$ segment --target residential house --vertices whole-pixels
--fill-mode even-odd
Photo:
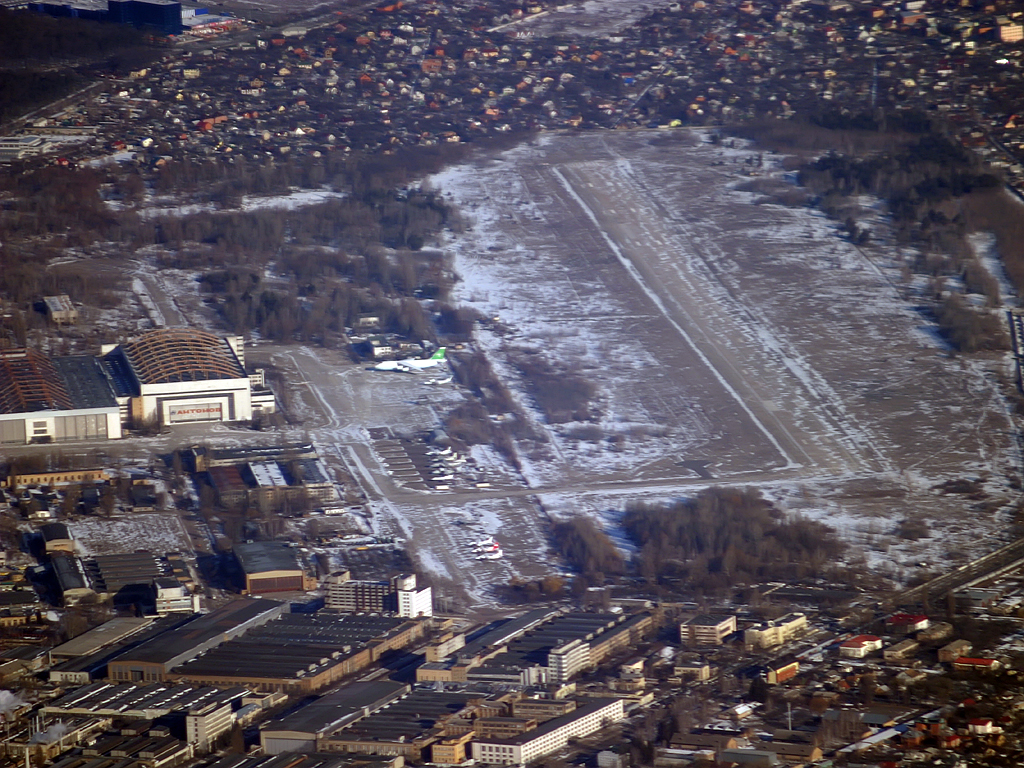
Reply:
[[[883,644],[881,638],[873,635],[859,635],[842,642],[839,646],[839,656],[846,658],[863,658],[873,652],[881,649]]]

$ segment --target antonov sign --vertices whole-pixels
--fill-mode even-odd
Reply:
[[[168,406],[168,423],[176,423],[198,421],[222,421],[222,405],[218,403],[202,403],[198,404]]]

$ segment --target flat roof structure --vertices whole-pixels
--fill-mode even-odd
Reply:
[[[318,737],[341,728],[353,720],[378,710],[407,694],[410,689],[407,684],[390,681],[357,682],[326,695],[283,717],[270,722],[261,731],[261,745],[267,754],[278,754],[304,748],[314,748]]]
[[[54,522],[45,524],[40,528],[40,532],[45,542],[66,541],[74,539],[65,523]]]
[[[177,678],[194,682],[226,681],[277,681],[273,684],[282,689],[296,687],[365,650],[368,645],[397,637],[415,624],[409,620],[379,616],[344,614],[283,614],[276,620],[255,628],[174,669]]]
[[[277,462],[269,461],[263,462],[253,462],[248,465],[258,487],[287,487],[289,484]]]
[[[54,648],[50,652],[53,658],[71,658],[88,656],[97,652],[107,646],[122,640],[152,624],[153,620],[149,618],[119,617],[110,620]]]
[[[537,621],[542,612],[532,612],[514,621],[518,626],[506,625],[480,638],[472,644],[471,654],[476,655],[485,649],[476,650],[483,642],[493,647],[507,645],[507,650],[490,657],[485,665],[476,669],[477,674],[486,674],[489,667],[494,674],[506,674],[519,667],[535,665],[546,666],[548,658],[548,653],[559,645],[564,645],[576,640],[589,641],[605,630],[616,626],[624,620],[622,614],[600,613],[569,613],[559,614],[548,610],[549,619]],[[460,658],[468,658],[467,646],[457,652]],[[516,633],[510,641],[506,641],[501,631]],[[492,638],[498,639],[497,643],[488,643]]]
[[[405,763],[403,756],[351,755],[325,754],[305,751],[301,754],[294,752],[284,753],[279,756],[263,755],[250,757],[238,755],[224,757],[210,764],[206,768],[402,768]],[[101,768],[98,766],[75,766],[72,768]]]
[[[176,711],[185,711],[211,703],[224,703],[242,698],[251,692],[241,686],[230,689],[158,684],[139,685],[96,682],[76,689],[49,703],[43,709],[44,714],[88,715],[154,719]]]
[[[272,541],[255,541],[235,544],[234,552],[243,570],[247,575],[251,575],[273,571],[301,571],[294,550],[282,542]]]
[[[305,443],[268,446],[249,446],[237,448],[210,449],[205,452],[205,461],[208,467],[212,467],[259,461],[288,460],[292,458],[317,458],[316,448],[311,444]],[[198,455],[203,455],[199,452],[205,449],[196,449]]]
[[[492,629],[486,631],[476,637],[457,652],[459,658],[473,658],[491,648],[503,645],[560,613],[557,609],[546,609],[542,608],[529,611],[520,617],[507,621]]]
[[[124,681],[162,680],[172,668],[241,634],[247,630],[265,623],[281,615],[288,608],[285,603],[263,599],[240,599],[232,602],[210,613],[202,615],[176,628],[162,634],[120,655],[108,664],[110,677],[115,680]]]
[[[434,728],[438,721],[463,710],[471,700],[480,699],[480,694],[464,692],[438,692],[431,690],[417,690],[382,709],[342,729],[330,737],[329,741],[349,742],[353,741],[412,742],[421,738]]]

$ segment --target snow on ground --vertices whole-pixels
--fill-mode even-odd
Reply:
[[[132,285],[132,289],[142,305],[153,326],[159,328],[165,327],[167,324],[163,314],[157,306],[149,292],[148,288],[140,278],[134,278]]]
[[[109,518],[88,518],[69,523],[69,527],[82,556],[95,556],[126,552],[126,542],[131,550],[147,550],[160,557],[170,552],[192,553],[192,549],[188,535],[178,515],[152,513]]]
[[[166,198],[153,198],[148,206],[137,211],[142,218],[155,218],[169,216],[185,216],[202,213],[242,211],[248,212],[271,209],[281,209],[292,210],[302,207],[319,204],[329,200],[344,197],[345,194],[322,188],[314,190],[296,190],[285,195],[267,196],[247,195],[242,198],[241,205],[237,208],[222,208],[213,203],[185,204],[177,204]]]
[[[997,517],[977,515],[966,500],[930,490],[946,479],[983,476],[994,507],[1011,497],[1004,478],[1017,462],[1010,417],[995,380],[1006,364],[999,358],[953,359],[929,320],[915,311],[912,290],[898,279],[907,252],[886,236],[886,222],[874,201],[866,201],[874,244],[860,250],[841,237],[835,224],[815,210],[772,205],[748,189],[751,173],[783,180],[781,168],[756,166],[751,150],[694,143],[665,131],[546,136],[533,144],[449,169],[431,179],[473,222],[468,232],[447,242],[459,274],[458,299],[499,321],[496,331],[482,330],[477,340],[548,443],[519,444],[527,483],[539,491],[576,484],[580,491],[543,495],[545,509],[554,516],[581,512],[598,516],[614,531],[616,513],[629,498],[674,498],[712,482],[734,482],[764,487],[783,509],[834,524],[878,567],[992,548],[976,531],[998,529]],[[599,417],[591,424],[547,424],[512,361],[527,348],[597,384]],[[914,543],[894,536],[900,518],[920,514],[933,519],[931,535]],[[581,428],[596,425],[606,439],[580,439]]]
[[[502,30],[508,33],[525,32],[541,36],[556,34],[570,34],[575,37],[594,37],[610,35],[634,23],[655,8],[668,6],[669,2],[641,2],[637,0],[584,0],[580,2],[568,2],[551,9],[545,14],[525,18],[521,21],[503,26]]]

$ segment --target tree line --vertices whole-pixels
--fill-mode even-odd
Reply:
[[[818,522],[783,514],[753,488],[740,489],[713,487],[699,493],[694,497],[664,505],[635,504],[627,508],[622,524],[627,535],[639,550],[634,560],[637,571],[650,585],[670,583],[673,578],[689,588],[707,590],[773,579],[795,579],[821,575],[830,571],[845,548],[830,528]]]
[[[767,145],[787,149],[819,149],[829,146],[829,137],[843,145],[799,166],[799,183],[815,195],[814,204],[841,223],[850,241],[863,246],[871,236],[856,220],[860,210],[853,199],[859,195],[871,195],[885,200],[898,240],[914,246],[917,256],[906,265],[906,280],[914,272],[936,278],[956,277],[963,281],[964,291],[982,296],[988,309],[1001,305],[999,283],[978,260],[967,238],[971,233],[984,230],[994,231],[1012,281],[1024,290],[1024,245],[1015,245],[1022,232],[1019,214],[1003,189],[1003,181],[981,158],[945,132],[944,126],[921,112],[844,113],[833,110],[804,121],[766,122],[746,127],[745,134]],[[965,352],[1006,349],[1009,341],[1000,321],[986,311],[974,308],[960,296],[950,295],[941,279],[931,305],[941,332],[954,348]]]
[[[590,517],[578,516],[552,526],[553,548],[590,584],[599,585],[628,573],[641,577],[654,593],[705,593],[768,580],[793,580],[826,575],[834,572],[846,548],[831,528],[812,520],[785,515],[754,489],[711,487],[689,498],[666,504],[632,504],[627,507],[621,522],[623,532],[637,550],[628,562],[610,538]]]

